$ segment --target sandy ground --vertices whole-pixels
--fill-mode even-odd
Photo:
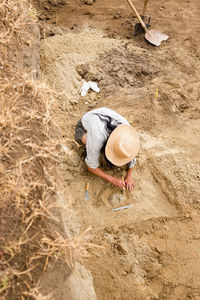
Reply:
[[[136,22],[127,4],[123,1],[90,0],[82,1],[76,0],[64,5],[64,1],[42,1],[37,6],[42,20],[51,24],[63,26],[61,33],[42,39],[41,61],[44,78],[60,92],[58,99],[59,107],[55,115],[62,129],[69,151],[61,168],[66,184],[66,188],[71,192],[74,208],[81,221],[83,230],[91,226],[91,242],[103,246],[103,250],[96,249],[92,251],[91,257],[84,261],[85,266],[91,271],[97,296],[99,300],[116,299],[130,300],[135,299],[200,299],[200,222],[199,218],[200,180],[200,154],[199,149],[200,109],[200,85],[199,81],[200,63],[199,47],[200,43],[200,35],[199,20],[200,4],[198,0],[152,1],[148,4],[147,14],[151,16],[151,28],[157,29],[169,35],[170,39],[157,48],[147,43],[143,35],[133,36],[134,26]],[[122,192],[101,179],[89,174],[81,157],[82,149],[78,148],[72,140],[76,123],[83,113],[93,108],[102,106],[112,108],[124,116],[139,132],[142,146],[133,175],[136,186],[132,192]],[[101,89],[99,95],[91,91],[83,99],[80,95],[79,90],[84,80],[95,80]],[[83,201],[86,181],[90,183],[90,201]],[[131,204],[134,206],[124,211],[112,212],[113,207]],[[126,173],[122,167],[110,172],[120,177]],[[123,196],[113,204],[112,195],[117,193]],[[142,1],[134,1],[136,7],[141,11]],[[156,89],[159,96],[155,99]]]

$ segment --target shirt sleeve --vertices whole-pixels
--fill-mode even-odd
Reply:
[[[136,158],[133,159],[133,160],[129,162],[126,166],[128,167],[126,168],[133,168],[135,166],[136,162]]]
[[[93,169],[97,169],[95,168],[99,167],[99,159],[101,148],[101,144],[98,139],[94,134],[90,133],[87,134],[87,138],[86,147],[87,155],[85,159],[85,161],[88,167],[92,168]]]

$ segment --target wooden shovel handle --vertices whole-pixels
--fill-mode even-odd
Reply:
[[[148,1],[149,0],[145,0],[144,3],[144,5],[142,14],[144,17],[146,12]]]
[[[138,19],[144,29],[146,33],[149,33],[147,28],[145,24],[141,18],[139,14],[136,9],[131,0],[127,0],[128,3]]]
[[[88,191],[89,189],[89,183],[87,181],[85,185],[85,190]]]

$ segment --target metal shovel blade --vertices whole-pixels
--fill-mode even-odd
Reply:
[[[168,35],[164,34],[157,30],[152,29],[145,33],[145,38],[152,44],[156,46],[160,46],[161,42],[166,40],[170,37]]]

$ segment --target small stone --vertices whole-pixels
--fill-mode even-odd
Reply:
[[[126,271],[122,271],[122,275],[127,275],[127,272]]]
[[[67,156],[66,161],[70,166],[76,167],[78,166],[80,162],[80,158],[77,152],[73,151],[70,151]]]
[[[71,99],[70,102],[72,104],[77,104],[78,102],[79,101],[75,99]]]
[[[190,218],[190,216],[187,212],[185,215],[185,218]]]
[[[67,181],[72,181],[73,180],[73,176],[68,172],[66,172],[64,176],[64,180]]]
[[[98,253],[94,254],[97,256],[95,257],[101,258],[102,256]]]
[[[109,270],[109,275],[110,273],[111,278],[115,278],[115,273]]]
[[[146,271],[148,275],[148,279],[149,277],[150,279],[156,277],[160,274],[160,270],[162,267],[162,265],[155,261],[156,262],[151,263],[146,267]]]
[[[113,226],[112,227],[112,231],[115,235],[116,234],[119,232],[119,227],[115,225]]]
[[[84,0],[84,4],[88,5],[92,5],[97,1],[95,0]]]
[[[70,112],[69,114],[71,117],[75,117],[76,115],[74,113]]]
[[[91,104],[90,103],[89,108],[94,108],[96,104]]]
[[[109,227],[105,227],[104,231],[108,233],[111,233],[112,231],[113,230]]]
[[[134,273],[132,274],[136,273],[139,267],[139,265],[138,267],[139,263],[138,259],[135,258],[133,263],[132,263],[130,267],[130,271],[128,272]]]
[[[69,111],[73,110],[72,104],[71,106],[70,104],[67,108],[67,111],[71,112]]]
[[[163,5],[161,5],[159,9],[162,10],[166,9],[167,8]]]
[[[103,79],[103,75],[101,74],[99,74],[95,76],[97,78],[95,78],[97,82],[98,82]]]
[[[90,98],[90,102],[95,100],[96,96],[96,93],[91,93]],[[89,100],[88,101],[89,103]]]
[[[111,196],[109,200],[108,199],[109,203],[113,206],[116,206],[120,204],[124,199],[125,201],[125,197],[123,195],[119,194],[114,194],[112,195]]]
[[[200,240],[200,234],[194,234],[193,237],[194,240]]]
[[[115,72],[119,71],[121,67],[118,65],[117,65],[113,67],[112,71]]]
[[[121,15],[119,11],[116,15],[113,15],[115,16],[112,18],[117,19],[121,18]]]
[[[126,255],[127,253],[128,255],[129,250],[125,242],[120,242],[119,247],[120,245],[120,247]]]

